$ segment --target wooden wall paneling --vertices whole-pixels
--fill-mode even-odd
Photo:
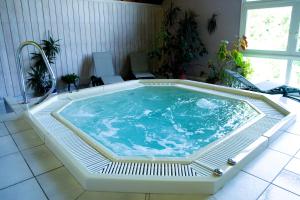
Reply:
[[[69,70],[68,73],[73,73],[77,74],[77,69],[76,46],[75,31],[73,15],[73,11],[72,2],[69,0],[65,0],[64,2],[67,9],[65,10],[66,14],[66,19],[65,23],[67,24],[69,38],[68,43],[68,48],[70,49],[69,54],[70,61],[71,67],[68,67]]]
[[[93,41],[94,47],[93,51],[99,51],[99,35],[100,33],[98,24],[99,20],[99,13],[98,9],[97,2],[93,2],[95,1],[91,2],[90,6],[93,14],[92,15],[92,22],[93,32],[92,30],[93,36]]]
[[[22,5],[20,0],[14,0],[10,2],[12,2],[14,6],[14,12],[16,13],[15,18],[16,16],[16,24],[18,28],[18,31],[19,41],[22,42],[27,40],[26,35],[24,19],[22,10]],[[28,48],[25,47],[22,51],[22,55],[25,55],[23,56],[22,57],[22,63],[21,63],[27,70],[30,63],[30,55],[28,51]]]
[[[74,47],[76,54],[73,54],[77,57],[72,60],[76,60],[76,71],[73,72],[80,76],[80,71],[82,63],[82,55],[81,38],[80,19],[78,12],[79,13],[78,3],[77,1],[69,0],[72,7],[72,11],[73,15],[69,17],[73,18],[74,32],[74,36],[75,40],[73,42],[75,47]]]
[[[91,53],[95,51],[110,51],[113,55],[113,62],[117,73],[121,73],[123,68],[127,63],[128,54],[135,51],[152,49],[155,38],[159,29],[161,6],[143,5],[134,3],[94,0],[0,0],[0,83],[4,83],[0,86],[0,97],[5,96],[16,96],[20,95],[19,82],[15,58],[16,50],[22,41],[29,40],[33,40],[39,42],[47,36],[49,31],[54,39],[59,39],[61,50],[53,66],[55,74],[59,78],[68,73],[75,73],[80,75],[82,84],[89,82],[89,76],[93,74],[91,69],[92,65]],[[36,50],[32,47],[24,48],[23,57],[24,65],[29,69],[31,62],[30,57],[30,53]],[[58,87],[62,87],[61,81],[59,81]]]
[[[115,63],[115,71],[119,71],[120,67],[120,61],[119,63],[120,57],[120,53],[119,48],[120,50],[119,37],[119,32],[118,21],[117,4],[112,3],[114,4],[112,4],[113,21],[114,38],[114,47]]]
[[[71,47],[71,41],[70,28],[69,26],[71,22],[68,17],[68,10],[69,4],[67,4],[67,0],[60,0],[61,10],[61,14],[62,24],[64,36],[65,53],[66,59],[65,74],[69,74],[73,72],[73,58],[72,53],[73,55],[73,50]],[[59,79],[61,78],[59,77],[58,77]]]
[[[118,43],[119,49],[118,47],[119,53],[119,67],[117,73],[120,74],[121,69],[124,65],[124,47],[125,49],[124,42],[123,32],[124,34],[123,26],[123,22],[124,24],[122,17],[122,9],[124,9],[124,6],[121,4],[116,4],[117,6],[117,16],[118,14],[117,21],[118,39]]]
[[[4,41],[4,35],[1,21],[0,22],[0,48],[1,46],[0,53],[0,65],[3,78],[3,86],[5,87],[5,91],[1,90],[3,96],[10,95],[14,95],[14,92],[12,82],[12,77],[10,73],[9,65],[8,60],[8,56],[6,50],[6,45]],[[1,19],[1,15],[0,14],[0,19]]]
[[[1,45],[4,51],[6,51],[7,58],[8,62],[8,66],[10,73],[9,75],[11,76],[12,88],[9,88],[14,92],[12,93],[20,95],[18,81],[18,76],[16,68],[15,53],[14,44],[16,41],[14,42],[13,34],[13,30],[12,30],[15,25],[11,26],[9,17],[8,13],[13,11],[7,9],[9,8],[7,6],[7,1],[0,1],[0,8],[4,11],[0,12],[1,22],[2,20],[3,38],[4,40],[2,45]]]
[[[67,61],[67,57],[66,50],[67,52],[66,45],[66,37],[64,32],[64,28],[62,16],[61,1],[62,0],[53,0],[54,2],[56,15],[55,17],[56,19],[57,33],[60,43],[61,50],[60,53],[60,57],[61,61],[60,62],[60,66],[58,66],[61,70],[61,74],[60,74],[57,76],[59,80],[59,76],[67,74],[67,65],[68,65]],[[62,84],[60,81],[60,85]]]
[[[0,68],[0,93],[5,94],[3,95],[7,95],[7,92],[5,86],[4,73],[2,68]],[[2,66],[1,56],[0,59],[0,66]],[[0,98],[1,100],[1,96]]]
[[[49,15],[50,20],[51,34],[53,38],[53,39],[57,40],[58,39],[59,41],[60,46],[61,44],[61,41],[62,39],[59,33],[59,29],[57,25],[58,24],[57,21],[56,17],[57,15],[56,9],[55,2],[54,0],[48,0],[49,11],[50,17]],[[56,73],[56,77],[59,77],[62,73],[63,75],[62,68],[62,57],[61,50],[57,56],[57,58],[55,61],[54,69]],[[58,81],[58,87],[59,85],[60,81],[59,83]],[[63,48],[61,46],[59,47]]]

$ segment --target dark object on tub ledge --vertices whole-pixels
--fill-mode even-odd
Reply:
[[[97,86],[104,85],[104,84],[101,78],[100,77],[92,76],[91,75],[91,79],[90,77],[91,81],[93,87]]]

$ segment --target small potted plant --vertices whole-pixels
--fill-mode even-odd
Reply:
[[[78,76],[74,73],[70,74],[68,74],[64,76],[61,77],[61,79],[66,85],[67,83],[68,88],[68,92],[72,91],[71,90],[71,85],[72,83],[77,90],[78,88],[77,83],[79,79],[79,76]]]

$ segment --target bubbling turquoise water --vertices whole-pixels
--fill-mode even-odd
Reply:
[[[234,99],[208,94],[171,86],[146,86],[140,88],[113,93],[89,98],[73,102],[58,113],[75,126],[90,136],[96,141],[110,150],[118,156],[139,156],[155,158],[172,157],[183,157],[189,155],[211,143],[225,136],[234,130],[260,114],[245,102]]]

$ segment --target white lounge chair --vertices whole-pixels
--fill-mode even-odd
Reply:
[[[107,52],[93,52],[92,54],[94,65],[94,74],[98,77],[100,77],[105,85],[124,81],[121,76],[117,75],[116,75],[112,61],[112,57],[111,53]]]
[[[130,59],[131,69],[136,79],[148,79],[155,78],[155,77],[149,70],[149,59],[147,53],[143,52],[136,52],[130,54]]]

